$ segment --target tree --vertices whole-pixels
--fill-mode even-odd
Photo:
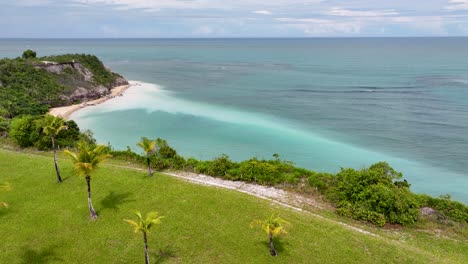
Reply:
[[[9,191],[10,189],[10,185],[7,183],[1,183],[0,186],[0,190],[1,192],[5,191]],[[8,206],[8,204],[6,202],[0,201],[0,207],[4,207],[7,208]]]
[[[152,172],[151,170],[150,157],[154,152],[156,147],[156,141],[148,139],[149,138],[143,137],[142,137],[140,142],[137,143],[137,146],[141,147],[145,153],[146,155],[147,164],[148,168],[148,176],[151,176]]]
[[[273,214],[267,219],[265,220],[255,220],[251,222],[250,227],[252,228],[257,225],[259,225],[267,234],[269,238],[270,252],[271,256],[276,256],[277,254],[276,250],[275,250],[273,242],[273,238],[281,234],[287,234],[287,233],[284,229],[284,224],[288,224],[290,223],[280,217]]]
[[[27,50],[23,52],[22,57],[24,59],[36,58],[36,54],[37,55],[35,51],[29,50]]]
[[[54,154],[54,161],[58,184],[62,182],[58,165],[56,151],[55,141],[56,137],[60,131],[67,128],[64,124],[64,119],[50,115],[46,115],[45,117],[45,121],[43,129],[43,132],[51,138],[52,147]]]
[[[98,168],[98,165],[102,163],[106,159],[111,156],[106,153],[106,146],[102,145],[96,145],[98,146],[91,145],[81,142],[78,146],[78,152],[72,152],[65,149],[65,153],[71,157],[73,162],[75,166],[75,170],[78,176],[84,176],[86,180],[87,184],[88,196],[88,204],[90,212],[91,219],[97,219],[98,217],[96,213],[92,204],[91,195],[91,187],[90,183],[91,179],[91,173]]]
[[[138,218],[137,222],[132,220],[123,220],[125,221],[134,227],[134,233],[141,232],[143,233],[144,244],[145,246],[145,264],[150,264],[148,250],[147,235],[150,231],[152,226],[160,224],[161,221],[160,221],[163,216],[158,216],[158,212],[151,212],[146,215],[146,218],[143,218],[140,212],[138,210],[135,214]]]

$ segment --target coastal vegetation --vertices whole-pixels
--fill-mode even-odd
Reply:
[[[134,214],[138,217],[137,221],[129,220],[123,220],[125,221],[134,227],[134,231],[135,233],[142,232],[143,236],[145,251],[145,263],[148,264],[150,263],[150,260],[148,248],[148,242],[147,235],[151,230],[153,226],[158,225],[161,223],[161,218],[164,218],[161,216],[159,216],[157,212],[151,212],[147,214],[145,218],[142,217],[141,212],[138,211]]]
[[[55,117],[50,115],[46,115],[44,119],[44,125],[43,130],[44,134],[45,134],[51,138],[52,148],[54,155],[54,162],[57,178],[58,183],[62,183],[62,179],[60,175],[60,172],[57,160],[57,152],[55,143],[55,139],[58,134],[64,129],[66,129],[66,126],[64,124],[64,119],[63,119],[59,117]]]
[[[251,229],[252,228],[258,225],[259,226],[265,231],[268,236],[269,240],[270,254],[272,256],[277,256],[277,253],[274,246],[274,238],[282,234],[287,234],[283,226],[290,223],[280,217],[273,214],[272,214],[265,220],[254,220],[250,225]]]
[[[123,229],[116,221],[133,208],[158,208],[172,219],[179,219],[168,224],[167,233],[161,233],[157,252],[149,250],[147,233],[153,225],[159,224],[160,217],[152,212],[145,218],[138,212],[138,222],[125,220],[143,233],[145,246],[145,262],[149,263],[151,257],[161,260],[168,259],[174,262],[229,262],[241,260],[250,261],[253,255],[259,255],[256,263],[270,262],[258,252],[268,247],[272,256],[287,249],[283,262],[305,262],[313,258],[319,262],[334,262],[339,261],[363,263],[378,261],[436,263],[440,261],[455,262],[467,256],[468,205],[451,200],[449,196],[436,198],[411,192],[409,183],[385,161],[361,169],[343,168],[336,174],[318,172],[297,167],[293,162],[281,159],[277,153],[269,160],[254,158],[239,162],[233,161],[225,154],[210,161],[182,157],[163,139],[150,140],[144,136],[137,144],[144,151],[144,155],[137,154],[129,147],[125,150],[115,150],[110,146],[96,145],[90,131],[81,131],[75,122],[45,115],[50,106],[64,104],[63,97],[74,86],[85,81],[83,75],[72,67],[65,67],[57,74],[36,66],[41,63],[80,63],[92,72],[92,84],[112,87],[121,76],[111,72],[94,56],[75,54],[37,58],[34,51],[24,51],[22,58],[0,60],[0,135],[3,140],[24,148],[32,147],[41,150],[53,150],[53,160],[58,181],[63,182],[58,165],[60,161],[67,183],[55,187],[46,183],[45,177],[51,174],[50,166],[42,165],[52,160],[46,157],[34,157],[0,150],[2,177],[19,187],[5,195],[16,209],[11,211],[0,210],[0,231],[12,226],[17,232],[1,234],[7,244],[0,246],[7,254],[0,256],[0,262],[11,263],[19,253],[24,263],[54,261],[73,262],[79,254],[85,262],[109,263],[117,256],[124,262],[134,262],[136,255],[125,248],[128,242]],[[292,211],[236,193],[186,184],[159,173],[157,178],[140,177],[140,170],[128,170],[128,164],[136,168],[145,167],[149,176],[156,170],[204,174],[224,179],[274,187],[321,200],[328,210],[324,214],[329,218],[361,224],[377,232],[397,226],[408,230],[451,228],[454,241],[438,241],[425,237],[426,241],[440,245],[443,250],[433,249],[418,240],[416,249],[382,239],[354,233],[337,224]],[[287,221],[273,214],[266,220],[255,220],[251,225],[260,225],[270,238],[266,245],[244,241],[247,234],[242,228],[251,219],[258,219],[258,214],[274,210],[286,216]],[[87,186],[88,208],[91,218],[96,220],[101,211],[106,219],[94,224],[79,219],[82,208],[77,201],[82,198],[75,189],[77,181],[70,177],[73,164],[76,174],[85,178]],[[58,254],[55,240],[78,244],[78,249],[91,252],[90,257],[72,249],[63,254]],[[288,222],[295,224],[287,243],[276,239]],[[100,203],[96,210],[91,199],[91,175],[98,176],[94,181],[99,190],[95,196]],[[121,168],[102,166],[102,170],[96,171],[103,161],[111,157]],[[38,223],[19,217],[20,213],[34,215]],[[18,252],[10,246],[20,241],[26,249]],[[58,159],[63,148],[72,162]],[[438,256],[448,250],[453,256],[448,261]],[[35,238],[45,241],[44,247],[38,247]],[[321,250],[335,252],[332,256],[324,254]],[[10,219],[9,214],[15,215],[19,222]],[[329,230],[339,230],[330,237]],[[61,223],[70,224],[72,230],[62,231],[70,228]],[[38,227],[20,230],[24,226]],[[70,240],[84,235],[84,239]],[[225,245],[226,238],[233,244]],[[232,250],[241,250],[233,255]],[[364,245],[366,251],[359,250]]]
[[[138,146],[143,149],[144,153],[145,151],[147,165],[148,169],[148,176],[151,176],[152,172],[151,168],[150,157],[153,153],[155,150],[156,145],[156,141],[148,139],[149,138],[143,137],[140,142],[137,143],[137,147]]]
[[[146,177],[145,163],[133,170],[128,162],[111,159],[93,174],[93,188],[100,191],[92,194],[96,210],[100,217],[99,221],[90,221],[86,214],[88,207],[83,202],[83,179],[73,175],[73,163],[59,152],[59,160],[64,181],[60,186],[49,180],[54,170],[50,165],[53,161],[52,153],[46,153],[33,151],[13,152],[0,149],[0,166],[2,170],[2,181],[8,181],[14,188],[8,192],[1,193],[1,200],[9,203],[11,207],[0,209],[0,253],[0,263],[143,263],[142,237],[132,235],[129,226],[124,222],[136,209],[149,210],[154,208],[167,219],[160,227],[154,226],[156,237],[149,235],[148,244],[151,263],[308,263],[312,260],[318,263],[464,263],[468,254],[468,243],[460,238],[450,238],[441,230],[435,235],[412,228],[386,229],[357,224],[374,235],[359,232],[333,220],[333,216],[325,212],[313,211],[322,217],[284,207],[262,199],[234,191],[188,183],[168,175],[157,173],[157,177]],[[267,236],[262,232],[254,232],[249,226],[253,219],[260,219],[274,212],[291,223],[287,238],[275,240],[276,258],[270,257]]]
[[[87,185],[88,205],[90,213],[90,217],[97,220],[98,216],[96,212],[92,203],[91,194],[91,173],[93,173],[103,161],[107,159],[110,155],[105,153],[105,145],[91,145],[81,142],[78,146],[78,152],[73,152],[65,149],[65,154],[71,157],[74,164],[76,175],[85,177]]]
[[[109,70],[104,65],[96,56],[84,54],[70,54],[55,56],[49,56],[36,58],[36,52],[29,50],[23,53],[22,57],[11,59],[5,58],[0,60],[0,116],[10,119],[17,116],[26,115],[38,115],[45,114],[50,107],[62,106],[90,98],[104,96],[109,89],[115,86],[128,83],[120,75]],[[82,91],[76,94],[77,89],[86,89]]]

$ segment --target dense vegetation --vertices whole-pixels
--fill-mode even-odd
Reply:
[[[437,220],[455,221],[468,224],[468,206],[451,200],[447,197],[441,198],[435,198],[425,195],[419,195],[411,192],[409,183],[402,179],[402,174],[396,171],[384,162],[377,163],[367,168],[356,170],[351,168],[343,169],[338,174],[320,173],[296,167],[293,162],[281,160],[276,153],[273,160],[261,160],[254,158],[240,162],[231,161],[228,156],[223,155],[213,160],[202,161],[191,158],[186,160],[168,145],[167,141],[158,138],[155,141],[158,147],[149,157],[151,162],[147,163],[147,155],[143,156],[133,152],[129,148],[125,151],[109,150],[115,159],[137,162],[144,165],[151,164],[156,170],[180,170],[205,174],[230,180],[252,182],[263,185],[268,185],[297,190],[310,188],[314,189],[325,197],[336,206],[338,214],[360,220],[368,221],[378,226],[382,226],[387,223],[405,225],[413,224],[420,218],[420,207],[431,207],[437,211]]]
[[[47,113],[49,106],[60,105],[61,101],[60,96],[66,88],[54,80],[52,75],[43,70],[37,69],[33,67],[32,62],[19,58],[17,59],[4,59],[0,60],[0,115],[4,117],[11,118],[17,116],[29,114],[32,115],[38,115]]]
[[[459,240],[449,239],[411,230],[384,232],[376,228],[368,227],[376,236],[360,233],[335,222],[273,204],[271,202],[233,191],[191,184],[166,175],[157,173],[147,178],[144,165],[139,171],[107,165],[102,166],[93,176],[93,201],[100,218],[96,221],[89,220],[85,189],[86,184],[83,178],[74,176],[73,165],[69,159],[59,160],[64,179],[63,184],[54,183],[53,158],[0,150],[1,181],[10,183],[12,190],[0,193],[0,201],[8,202],[9,208],[0,210],[0,263],[144,263],[143,234],[134,234],[124,219],[132,219],[136,209],[145,212],[157,211],[164,216],[162,223],[148,234],[149,257],[153,263],[402,263],[464,263],[468,254],[468,244]],[[263,219],[273,213],[277,214],[291,223],[287,227],[288,235],[273,239],[278,257],[270,257],[268,239],[265,233],[248,228],[253,219]],[[124,162],[115,164],[122,166]]]
[[[65,63],[74,61],[80,63],[93,73],[93,79],[96,84],[101,85],[108,87],[111,86],[117,77],[121,77],[121,75],[112,72],[107,70],[104,65],[96,56],[87,54],[66,54],[62,55],[59,55],[42,57],[37,59],[36,61],[51,61],[61,63]],[[70,75],[74,72],[69,72]]]
[[[25,115],[25,116],[13,118],[11,122],[9,131],[9,135],[14,142],[23,148],[30,147],[34,147],[40,150],[48,150],[52,149],[52,143],[49,135],[42,130],[45,126],[46,117],[42,116],[37,116]],[[67,128],[60,131],[55,138],[55,143],[59,148],[70,147],[74,147],[79,140],[89,140],[85,134],[81,134],[78,125],[72,120],[64,122],[64,124]]]
[[[115,73],[108,71],[103,64],[96,56],[83,54],[71,54],[36,58],[36,55],[34,51],[29,50],[24,52],[21,58],[11,59],[0,59],[0,116],[8,118],[24,115],[40,115],[46,113],[50,107],[60,106],[66,103],[63,98],[63,95],[72,93],[77,86],[87,88],[92,86],[101,85],[107,87],[111,87],[116,79],[121,76]],[[87,68],[93,74],[91,82],[85,81],[83,76],[75,70],[71,68],[67,68],[59,74],[48,72],[46,70],[34,67],[36,65],[41,65],[43,61],[51,61],[60,63],[73,61],[79,62]],[[0,123],[0,133],[2,128]]]

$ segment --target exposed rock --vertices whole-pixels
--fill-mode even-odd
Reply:
[[[427,216],[434,215],[436,212],[437,211],[429,207],[423,207],[421,208],[420,209],[421,215]]]
[[[129,85],[128,81],[119,75],[116,75],[115,79],[106,87],[95,82],[93,73],[87,68],[80,63],[76,61],[60,63],[48,61],[45,61],[40,64],[33,65],[35,68],[44,70],[50,73],[60,75],[57,81],[68,88],[61,97],[64,105],[69,105],[78,102],[85,102],[106,96],[110,94],[112,88],[124,85]],[[110,72],[112,72],[109,67],[104,67]],[[63,72],[68,69],[68,72]]]

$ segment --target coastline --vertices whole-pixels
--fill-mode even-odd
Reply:
[[[88,106],[92,106],[100,104],[117,96],[119,96],[123,95],[124,91],[128,89],[130,87],[134,85],[135,84],[130,84],[126,85],[118,86],[111,90],[111,93],[103,97],[89,101],[78,104],[67,106],[51,108],[48,113],[51,115],[64,118],[65,119],[69,119],[70,116],[75,112],[79,110]]]

